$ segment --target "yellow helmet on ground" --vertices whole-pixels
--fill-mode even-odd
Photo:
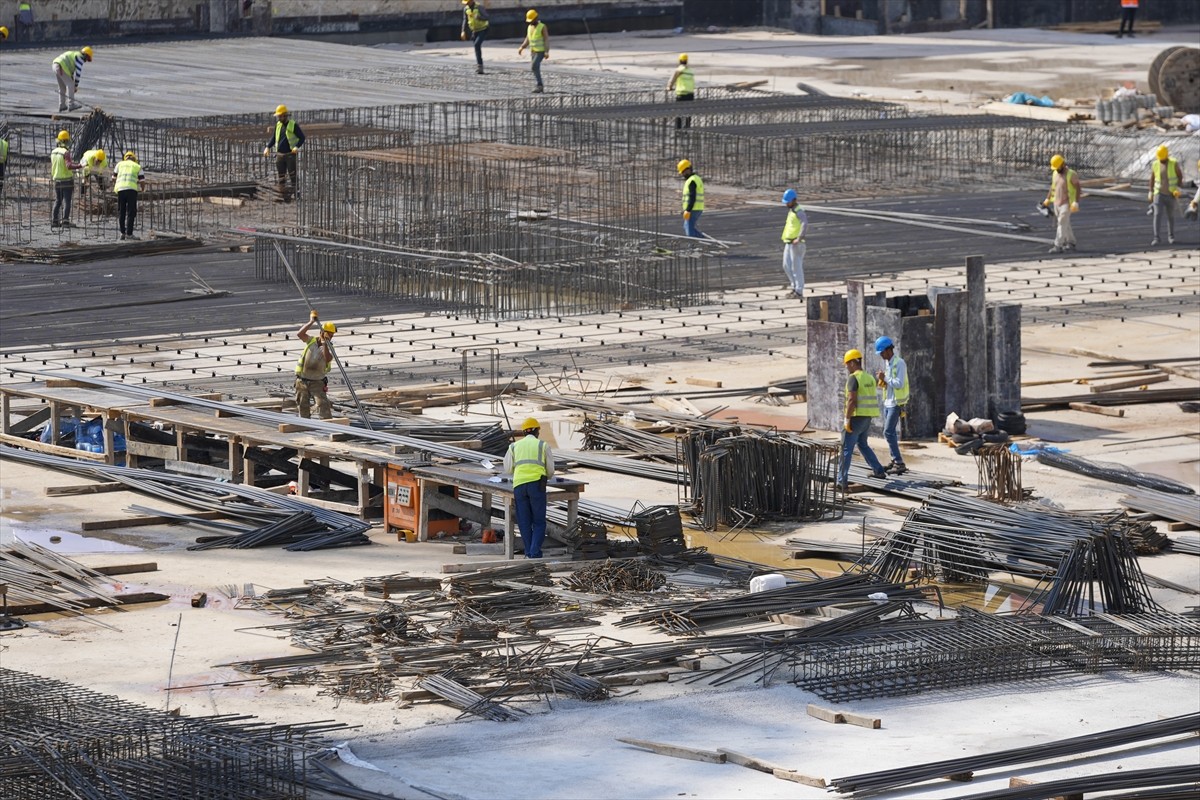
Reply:
[[[124,154],[124,159],[129,160],[136,161],[137,159],[136,155],[134,151],[126,151]]]
[[[844,356],[844,363],[848,364],[856,360],[862,361],[863,357],[862,353],[857,349],[849,349]]]
[[[531,417],[526,419],[525,419],[521,426],[522,431],[538,430],[541,426],[537,419]]]
[[[65,130],[60,130],[56,137],[58,142],[64,142],[69,141],[70,135],[68,131],[64,129]]]
[[[688,54],[684,53],[681,53],[678,58],[680,63],[688,63]]]
[[[107,158],[105,153],[102,149],[98,149],[95,154],[94,158],[95,164],[104,164]]]
[[[330,322],[326,322],[321,325],[321,330],[328,333],[332,334],[336,334],[338,329],[334,323]]]
[[[80,52],[85,56],[86,60],[90,62],[93,58],[93,49],[89,46],[84,46]]]
[[[1158,160],[1163,161],[1168,160],[1169,156],[1169,151],[1167,145],[1160,145],[1156,151],[1156,156]]]
[[[1061,154],[1054,154],[1050,160],[1050,168],[1053,170],[1058,170],[1065,164],[1065,160]]]
[[[275,110],[274,115],[277,116],[283,116],[289,114],[288,108],[284,105],[280,103]]]
[[[677,171],[680,175],[686,170],[692,168],[692,163],[687,159],[681,159],[677,164]]]
[[[525,18],[527,23],[531,23],[537,20],[538,16],[538,11],[531,9],[526,12]]]

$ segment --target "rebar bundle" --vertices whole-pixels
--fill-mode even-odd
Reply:
[[[674,464],[678,455],[675,441],[658,433],[644,431],[614,422],[585,416],[584,421],[580,428],[584,450],[617,450],[628,451],[631,455],[641,458]]]
[[[654,591],[666,585],[666,576],[661,572],[652,568],[643,561],[625,560],[607,560],[578,568],[566,578],[566,584],[574,590],[584,592],[612,594],[628,592],[645,592]]]
[[[997,502],[1022,500],[1026,497],[1022,489],[1021,470],[1021,458],[1002,445],[987,444],[975,451],[975,457],[978,474],[978,483],[981,496]]]
[[[1096,462],[1066,453],[1054,452],[1042,449],[1036,455],[1038,462],[1051,466],[1102,480],[1171,494],[1194,495],[1194,490],[1186,484],[1161,476],[1134,470],[1124,465],[1108,462]]]

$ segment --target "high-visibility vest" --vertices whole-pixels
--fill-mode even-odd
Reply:
[[[102,168],[95,161],[98,150],[89,150],[83,154],[81,162],[84,167],[83,174],[86,177],[91,174],[95,170],[97,171]]]
[[[77,59],[82,55],[82,51],[66,51],[56,58],[52,63],[60,66],[64,73],[70,76],[74,75],[76,67]]]
[[[546,48],[545,41],[546,26],[543,22],[539,21],[534,24],[529,25],[527,33],[530,48],[532,52],[545,52]]]
[[[286,125],[281,121],[277,122],[275,132],[274,145],[277,151],[280,140],[281,132],[286,136],[291,151],[295,151],[298,144],[299,140],[295,133],[295,128],[296,124],[295,120],[289,119]]]
[[[685,67],[679,70],[676,77],[675,90],[677,95],[695,94],[695,83],[694,74],[690,67]]]
[[[465,7],[464,11],[469,29],[473,32],[478,32],[487,29],[489,25],[489,20],[482,18],[482,11],[477,7]]]
[[[0,164],[5,164],[8,156],[9,146],[7,139],[0,139]]]
[[[138,180],[141,169],[140,165],[135,161],[127,159],[118,163],[115,169],[114,194],[124,190],[138,190]]]
[[[1178,190],[1178,169],[1176,159],[1171,158],[1166,162],[1167,174],[1167,191],[1173,194]],[[1161,169],[1163,164],[1162,160],[1156,160],[1152,166],[1153,184],[1152,193],[1162,192],[1163,184],[1161,173]]]
[[[910,394],[910,386],[908,372],[905,368],[903,384],[899,387],[892,387],[896,405],[901,407],[907,404]],[[891,381],[895,380],[899,373],[902,360],[899,356],[894,356],[890,361],[885,362],[885,377],[888,382],[888,386],[891,387]]]
[[[300,377],[304,371],[305,363],[311,349],[319,343],[319,337],[313,336],[306,343],[298,359],[295,369],[295,374]],[[324,366],[324,372],[327,373],[331,371],[331,361],[325,361]]]
[[[803,238],[803,229],[804,227],[794,209],[789,208],[784,230],[781,237],[782,241],[789,242]]]
[[[857,381],[855,417],[880,417],[880,411],[876,380],[861,369],[850,376]],[[850,388],[845,389],[846,401],[850,399]]]
[[[548,447],[547,443],[532,435],[527,435],[511,445],[511,449],[513,465],[513,487],[539,480],[547,475],[547,457]]]
[[[1052,200],[1057,200],[1057,194],[1056,189],[1058,181],[1066,181],[1068,192],[1068,201],[1071,205],[1077,202],[1077,190],[1073,179],[1076,172],[1068,167],[1062,174],[1057,171],[1052,172],[1051,191],[1050,193]]]
[[[51,151],[52,180],[72,180],[72,172],[67,163],[67,151],[63,146],[58,146]]]
[[[1139,5],[1139,0],[1121,0],[1122,8],[1132,8],[1136,9]]]
[[[683,186],[682,205],[683,210],[687,212],[690,192],[690,186],[694,184],[696,188],[695,197],[695,202],[690,210],[695,211],[701,211],[705,209],[704,200],[704,186],[703,181],[699,175],[694,173],[686,179]]]

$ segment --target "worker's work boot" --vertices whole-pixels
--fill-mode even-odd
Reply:
[[[484,69],[482,65],[477,65],[476,70],[476,74],[481,74],[479,75],[485,74]]]
[[[544,93],[544,87],[540,85],[537,85],[532,91],[532,93]]]
[[[72,102],[69,106],[67,110],[74,111],[83,108],[83,104],[76,102]]]
[[[892,461],[887,467],[885,471],[893,475],[901,475],[907,472],[907,466],[902,462]]]
[[[1047,250],[1049,254],[1057,254],[1063,252],[1063,248],[1056,245]]]
[[[1169,234],[1168,239],[1168,243],[1174,245],[1176,240],[1174,236]]]
[[[1150,243],[1150,246],[1154,247],[1159,245],[1159,239],[1155,236]]]
[[[68,106],[65,104],[60,104],[59,108],[58,109],[59,112],[65,112],[68,110]]]

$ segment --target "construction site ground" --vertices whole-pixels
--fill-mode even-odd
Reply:
[[[496,556],[455,554],[448,541],[405,542],[376,528],[372,547],[293,553],[273,549],[188,552],[194,532],[169,525],[78,535],[82,521],[117,518],[136,497],[123,493],[48,498],[44,491],[79,479],[3,460],[0,464],[0,544],[17,535],[96,566],[154,560],[159,570],[122,579],[122,588],[167,593],[171,601],[86,618],[30,617],[30,628],[0,637],[0,666],[69,681],[150,706],[196,715],[250,712],[271,723],[334,719],[361,726],[347,735],[354,754],[378,768],[338,767],[359,786],[408,798],[818,798],[828,792],[736,766],[667,758],[617,742],[632,737],[703,749],[729,748],[812,775],[831,777],[1067,738],[1200,710],[1195,674],[1105,674],[855,702],[848,710],[882,719],[880,730],[829,724],[805,713],[816,697],[786,683],[715,688],[703,683],[649,683],[601,704],[566,699],[533,705],[518,723],[464,719],[443,705],[338,702],[310,687],[218,686],[242,676],[221,663],[293,653],[282,634],[245,630],[274,620],[259,612],[234,609],[215,586],[281,588],[329,577],[347,581],[395,572],[438,577],[444,564],[491,561]],[[769,383],[806,375],[804,305],[784,292],[777,262],[779,215],[773,198],[742,198],[768,202],[706,213],[704,227],[717,238],[736,240],[713,300],[702,307],[500,322],[440,316],[386,299],[327,292],[313,298],[325,318],[339,321],[338,348],[352,377],[382,388],[457,378],[459,337],[499,348],[505,375],[520,372],[531,388],[573,394],[637,387],[641,395],[689,392],[699,410],[789,430],[806,429],[805,404],[767,405],[749,396]],[[1044,186],[987,193],[865,199],[870,206],[1025,221],[1040,244],[814,215],[806,262],[810,294],[842,293],[848,276],[893,295],[964,284],[963,257],[981,252],[988,264],[988,299],[1022,304],[1022,378],[1027,398],[1088,391],[1092,361],[1193,359],[1200,350],[1200,228],[1181,219],[1176,246],[1147,249],[1151,224],[1140,201],[1089,197],[1076,221],[1081,251],[1048,257],[1051,223],[1032,210]],[[264,284],[253,277],[254,256],[219,245],[192,252],[65,264],[7,263],[0,266],[0,369],[105,369],[109,378],[244,399],[288,395],[295,329],[308,311],[288,284]],[[715,34],[602,36],[559,38],[546,71],[574,69],[572,86],[583,87],[596,59],[628,81],[664,81],[677,51],[718,65],[704,79],[719,82],[768,78],[780,91],[799,80],[831,90],[955,109],[1018,90],[1085,96],[1125,79],[1139,80],[1158,49],[1179,42],[1194,44],[1196,30],[1165,30],[1132,43],[1071,33],[1012,31],[842,40],[760,31]],[[1164,403],[1127,406],[1123,418],[1068,410],[1029,413],[1028,440],[1200,486],[1200,417]],[[162,48],[210,48],[210,58],[251,42],[125,46],[148,66],[140,83],[95,63],[95,90],[121,85],[121,114],[159,116],[186,97],[222,99],[221,113],[278,103],[326,105],[299,82],[282,98],[261,76],[262,54],[224,63],[235,84],[258,94],[213,92],[207,83],[178,84],[157,74]],[[779,568],[807,566],[829,576],[842,571],[839,562],[792,559],[788,536],[858,543],[864,518],[897,528],[906,503],[869,492],[853,496],[843,520],[728,532],[689,531],[689,544]],[[1089,771],[1151,768],[1200,759],[1200,739],[1159,746],[923,788],[921,798],[948,798],[1007,787],[1012,776],[1044,781]],[[1022,479],[1038,498],[1074,510],[1115,509],[1126,488],[1026,461]],[[569,474],[588,482],[586,498],[624,507],[678,502],[678,490],[669,484],[575,468]],[[1141,558],[1143,571],[1188,590],[1154,589],[1154,599],[1180,613],[1200,603],[1200,558],[1174,553]],[[48,59],[25,52],[0,60],[4,105],[49,105]],[[910,468],[977,483],[975,460],[929,439],[904,445]],[[578,419],[568,412],[505,399],[506,420],[538,416],[558,447],[576,449]],[[472,87],[467,47],[405,45],[404,58],[435,60],[445,85]],[[487,43],[510,92],[525,92],[528,78],[513,41]],[[747,389],[747,397],[704,399],[689,377]],[[482,403],[464,417],[448,406],[425,411],[430,418],[495,421],[494,409]],[[1008,594],[991,586],[969,602],[988,611],[1013,610]],[[1200,379],[1193,362],[1153,387],[1195,387]],[[644,634],[607,621],[601,632],[628,641]],[[357,77],[335,71],[328,91],[339,93]],[[223,294],[185,295],[196,277]],[[206,608],[192,608],[188,599],[202,590],[211,598]],[[29,375],[4,372],[3,382],[26,381]]]

